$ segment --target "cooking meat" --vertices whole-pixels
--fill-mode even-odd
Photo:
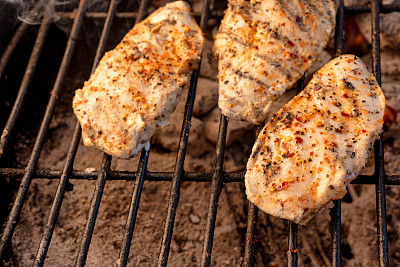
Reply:
[[[326,45],[335,23],[336,9],[335,1],[331,0],[314,1],[308,0],[285,1],[271,0],[267,1],[257,0],[229,0],[229,4],[215,40],[215,51],[219,58],[219,106],[223,114],[230,118],[238,120],[245,120],[255,124],[263,122],[273,101],[281,95],[297,81],[312,64]]]
[[[168,124],[170,115],[174,110],[179,100],[183,88],[189,85],[192,72],[198,65],[204,42],[204,38],[201,30],[190,13],[190,7],[186,2],[178,1],[169,4],[157,10],[142,22],[134,26],[115,49],[106,53],[99,63],[94,73],[81,89],[77,90],[73,102],[73,109],[82,127],[82,135],[84,144],[88,146],[94,146],[111,155],[122,158],[130,158],[136,156],[144,145],[158,128]]]
[[[342,199],[346,192],[346,185],[355,179],[365,165],[373,145],[374,141],[378,139],[382,129],[385,106],[385,98],[374,76],[370,74],[360,59],[353,55],[344,55],[329,62],[315,74],[306,88],[283,107],[263,129],[258,136],[248,163],[245,178],[247,198],[265,212],[281,218],[288,219],[300,224],[305,224],[323,207],[332,207],[332,200]]]

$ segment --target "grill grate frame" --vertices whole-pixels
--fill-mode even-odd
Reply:
[[[108,13],[85,13],[87,0],[81,0],[74,21],[65,52],[45,114],[26,169],[0,168],[0,176],[14,179],[22,178],[19,190],[1,236],[0,247],[0,260],[4,259],[5,253],[10,242],[29,189],[32,179],[58,179],[59,182],[47,223],[37,253],[34,266],[42,266],[44,262],[62,203],[65,191],[73,190],[69,179],[86,180],[97,180],[81,242],[75,262],[76,266],[84,267],[104,187],[107,180],[135,180],[118,262],[118,266],[126,266],[144,181],[171,181],[171,189],[163,236],[159,254],[158,266],[166,266],[167,264],[176,211],[179,205],[180,187],[182,181],[211,182],[208,213],[204,236],[201,266],[210,266],[218,202],[224,183],[243,182],[244,172],[227,173],[223,169],[223,160],[228,122],[227,118],[221,114],[219,131],[216,149],[216,158],[213,172],[185,172],[183,166],[187,144],[199,70],[194,71],[190,85],[174,172],[151,172],[146,169],[150,150],[142,149],[137,172],[110,171],[112,157],[104,154],[100,172],[88,173],[72,169],[81,136],[81,130],[78,122],[76,126],[64,166],[63,171],[49,171],[36,168],[44,142],[45,135],[49,127],[63,80],[70,63],[82,22],[84,17],[93,18],[105,18],[104,27],[97,50],[92,72],[104,53],[106,40],[114,17],[142,20],[146,14],[146,9],[151,0],[142,0],[138,12],[115,13],[118,0],[111,0]],[[384,172],[384,155],[382,137],[374,144],[375,162],[375,172],[372,176],[360,175],[352,184],[376,184],[377,232],[379,265],[389,266],[386,221],[385,185],[400,185],[400,175],[387,176]],[[373,0],[369,6],[344,7],[342,0],[338,9],[335,36],[335,43],[337,55],[341,53],[343,46],[343,13],[354,14],[371,12],[372,20],[372,54],[373,72],[381,85],[379,29],[379,14],[400,11],[400,4],[383,5],[377,0]],[[18,95],[0,141],[0,151],[5,150],[20,111],[45,40],[50,23],[48,19],[41,24],[32,54],[22,81]],[[331,262],[333,266],[341,266],[340,240],[341,236],[341,202],[336,200],[330,213],[331,219],[330,223],[332,247]],[[249,202],[248,219],[243,266],[254,266],[255,235],[258,213],[258,208]],[[298,253],[297,246],[298,226],[289,222],[288,248],[288,265],[297,266]],[[22,23],[2,56],[0,63],[2,73],[18,41],[26,29],[26,24]],[[194,16],[201,16],[200,28],[205,31],[209,17],[221,17],[223,13],[210,11],[211,0],[205,0],[202,13]],[[298,82],[298,92],[304,88],[304,78]],[[71,15],[67,12],[59,14],[66,17]],[[3,153],[0,153],[0,161],[3,160]]]

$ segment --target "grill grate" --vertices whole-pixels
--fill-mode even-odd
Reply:
[[[200,266],[209,266],[212,253],[213,241],[219,197],[224,183],[243,182],[245,172],[236,172],[228,173],[223,171],[223,162],[228,121],[226,117],[221,114],[214,169],[212,172],[185,172],[183,168],[195,96],[199,70],[193,72],[187,100],[174,172],[151,172],[146,169],[150,150],[142,149],[137,172],[110,171],[112,157],[104,154],[100,171],[91,173],[72,169],[81,136],[81,126],[77,123],[65,162],[63,171],[51,171],[36,168],[44,142],[45,136],[50,124],[60,90],[69,66],[84,16],[91,18],[106,18],[97,50],[92,72],[103,54],[111,25],[114,17],[125,18],[136,18],[136,23],[144,18],[150,0],[142,0],[138,12],[115,13],[118,0],[111,0],[108,13],[85,13],[88,0],[81,0],[73,24],[65,52],[45,114],[26,169],[0,168],[0,176],[14,179],[22,178],[19,190],[1,236],[0,249],[0,260],[3,260],[17,223],[32,180],[40,178],[60,180],[58,186],[44,232],[35,259],[34,266],[43,266],[62,203],[65,191],[73,190],[69,179],[86,180],[97,180],[81,242],[75,262],[76,266],[84,266],[88,252],[104,187],[107,180],[135,180],[118,262],[118,266],[126,266],[138,211],[144,181],[171,181],[170,196],[158,262],[158,266],[166,266],[167,264],[176,213],[179,202],[181,181],[211,182],[208,211]],[[377,233],[379,262],[380,266],[388,266],[388,251],[386,227],[385,185],[400,185],[400,175],[387,176],[384,172],[384,158],[382,138],[374,145],[375,161],[375,172],[372,176],[360,175],[352,184],[376,184]],[[373,0],[369,6],[344,7],[342,0],[338,9],[335,38],[337,55],[341,54],[343,46],[343,13],[353,14],[371,12],[372,18],[372,53],[373,71],[379,84],[381,84],[379,37],[379,14],[400,11],[400,4],[383,5],[377,0]],[[0,143],[0,160],[4,160],[3,155],[20,112],[41,52],[51,21],[45,18],[40,27],[33,51],[20,87],[14,106],[3,131]],[[336,200],[330,213],[331,219],[330,223],[332,247],[331,262],[333,266],[341,266],[340,240],[341,236],[341,202]],[[248,211],[248,218],[243,266],[253,266],[256,239],[255,234],[259,209],[249,202]],[[289,222],[288,251],[288,265],[297,267],[298,253],[297,239],[298,233],[298,225]],[[6,63],[27,27],[23,22],[17,31],[2,57],[0,63],[0,74],[2,76]],[[210,10],[210,0],[205,0],[202,13],[194,16],[201,16],[200,27],[205,32],[209,17],[220,18],[223,14]],[[298,92],[304,88],[304,77],[298,83]],[[59,13],[63,17],[71,17],[69,12]]]

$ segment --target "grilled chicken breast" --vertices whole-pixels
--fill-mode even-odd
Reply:
[[[189,85],[192,71],[198,65],[204,42],[204,38],[201,30],[190,13],[190,7],[186,2],[177,1],[157,10],[142,22],[134,26],[115,49],[106,53],[99,63],[94,73],[81,89],[77,90],[73,102],[73,109],[82,127],[82,135],[84,144],[88,146],[94,146],[111,155],[121,158],[130,158],[136,156],[144,145],[158,128],[168,124],[170,115],[174,110],[179,100],[183,88]]]
[[[378,139],[382,129],[385,104],[385,98],[374,76],[370,74],[361,60],[353,55],[344,55],[331,61],[318,71],[304,90],[285,105],[263,129],[255,143],[251,156],[248,162],[245,178],[247,198],[265,212],[281,218],[288,219],[300,224],[306,224],[321,207],[328,207],[332,206],[332,200],[340,199],[346,194],[346,185],[357,176],[366,163],[374,142]]]
[[[306,0],[286,1],[270,0],[266,1],[258,0],[229,0],[228,8],[222,21],[218,33],[215,37],[215,51],[219,58],[219,106],[223,114],[230,118],[238,120],[245,120],[255,124],[263,122],[272,102],[294,84],[312,64],[326,45],[335,23],[336,9],[335,1],[329,0],[316,1]]]

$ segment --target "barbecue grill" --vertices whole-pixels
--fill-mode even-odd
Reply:
[[[117,12],[117,0],[110,0],[108,13],[94,12],[85,12],[88,0],[80,0],[79,7],[75,13],[58,13],[61,17],[73,19],[73,24],[58,73],[54,85],[28,164],[26,168],[4,168],[1,163],[0,174],[1,178],[17,179],[21,178],[19,187],[11,209],[4,224],[0,244],[0,260],[4,260],[31,184],[33,179],[55,179],[59,181],[41,241],[34,262],[34,266],[40,266],[44,264],[61,207],[65,192],[73,190],[73,185],[68,181],[97,180],[75,262],[76,266],[85,265],[106,181],[123,180],[135,181],[130,205],[117,265],[126,267],[130,249],[144,181],[171,181],[171,188],[158,262],[158,267],[167,265],[176,214],[179,204],[181,182],[186,181],[211,183],[208,210],[202,250],[201,266],[210,266],[212,254],[214,232],[217,218],[219,197],[225,183],[242,183],[244,179],[244,172],[225,172],[223,167],[226,135],[228,126],[228,119],[221,114],[216,150],[216,157],[213,172],[185,172],[184,167],[199,70],[194,71],[189,88],[180,138],[179,147],[173,172],[153,172],[147,169],[150,149],[142,149],[137,172],[110,170],[112,157],[104,153],[100,171],[90,172],[72,169],[80,141],[81,135],[80,125],[77,123],[62,170],[52,171],[36,168],[67,71],[70,66],[72,56],[84,18],[105,18],[104,26],[97,49],[93,70],[105,51],[105,45],[114,18],[142,20],[147,14],[147,9],[151,0],[142,0],[138,12]],[[386,222],[385,185],[400,185],[400,175],[387,176],[384,171],[384,157],[382,138],[374,144],[375,164],[375,171],[373,175],[361,175],[351,183],[356,184],[374,184],[376,188],[376,206],[378,253],[380,266],[389,266]],[[335,40],[336,54],[340,55],[343,48],[343,19],[345,13],[351,14],[372,13],[372,55],[373,72],[381,85],[380,64],[379,14],[400,11],[400,4],[382,5],[379,0],[375,0],[366,6],[357,6],[345,7],[342,0],[337,12]],[[45,38],[52,23],[47,13],[39,28],[35,44],[14,105],[3,130],[0,143],[0,161],[4,162],[10,138],[17,133],[14,130],[40,56],[43,51]],[[331,265],[341,266],[341,201],[337,200],[330,212],[331,248]],[[243,256],[243,266],[254,266],[258,209],[253,204],[248,203],[248,217],[245,245]],[[27,24],[22,22],[4,51],[0,63],[0,77],[3,75],[5,68],[17,45],[27,30]],[[295,223],[289,223],[288,246],[288,266],[297,266],[299,252],[297,243],[298,227]],[[205,0],[201,14],[194,14],[200,21],[200,27],[205,33],[210,17],[221,19],[222,13],[210,9],[211,0]],[[304,88],[304,76],[297,84],[298,93]]]

